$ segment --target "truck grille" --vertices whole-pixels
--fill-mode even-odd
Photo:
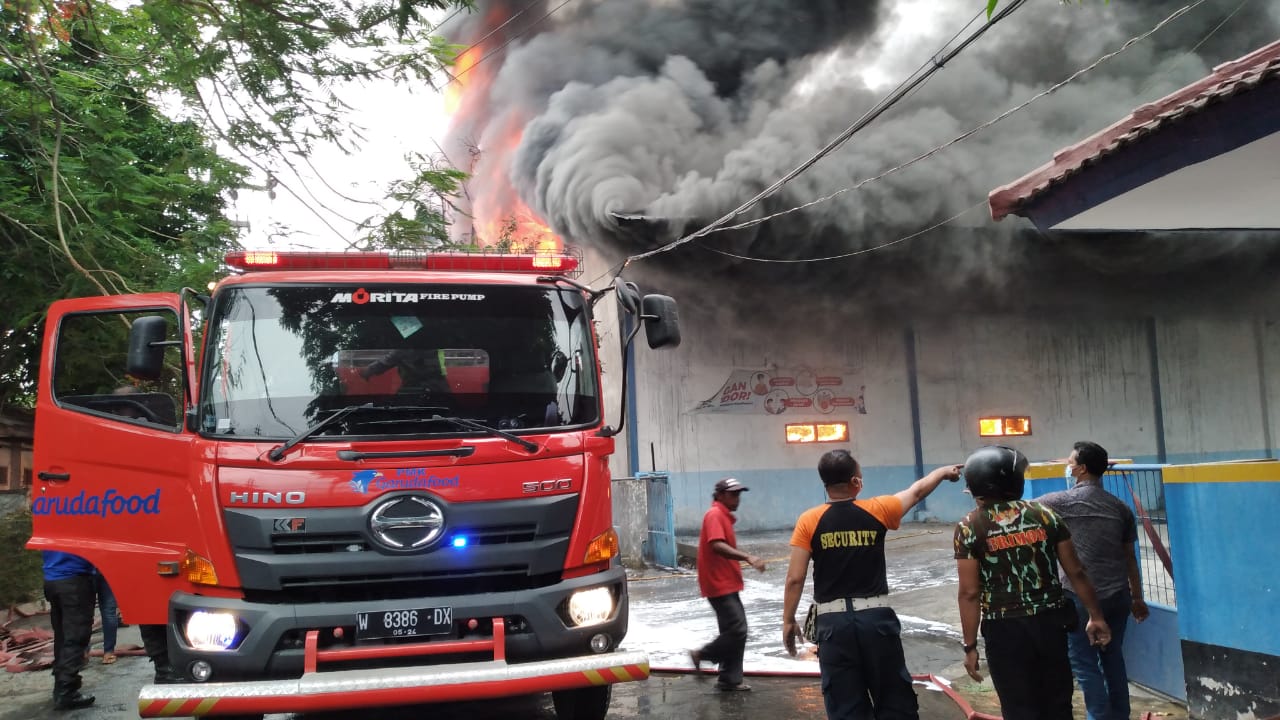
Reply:
[[[350,552],[369,550],[370,546],[365,536],[359,533],[320,536],[278,535],[271,538],[272,552],[281,555],[315,553]],[[467,535],[469,546],[499,545],[530,542],[536,538],[537,527],[533,524],[522,524],[469,530],[465,528],[459,528],[454,531],[458,534]]]
[[[579,496],[573,494],[512,500],[447,504],[435,496],[431,499],[444,507],[446,538],[421,551],[395,552],[373,543],[368,527],[370,505],[346,508],[288,509],[295,517],[281,518],[280,509],[228,508],[223,510],[243,590],[250,601],[307,603],[373,599],[436,597],[483,592],[515,591],[542,587],[559,581],[577,514]],[[465,546],[454,548],[448,538],[465,537]]]
[[[354,602],[416,598],[445,597],[477,593],[521,591],[549,586],[559,581],[560,573],[530,575],[525,567],[508,567],[465,573],[421,573],[409,576],[401,575],[390,576],[372,575],[329,577],[283,578],[281,591],[246,590],[245,599],[251,602],[282,603],[296,603]]]

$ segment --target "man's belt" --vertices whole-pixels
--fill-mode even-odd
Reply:
[[[866,598],[839,598],[826,602],[816,603],[817,615],[838,612],[855,611],[889,606],[887,594]]]

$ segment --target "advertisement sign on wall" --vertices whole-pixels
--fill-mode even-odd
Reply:
[[[867,414],[865,399],[865,388],[858,371],[846,369],[811,369],[806,367],[786,368],[777,367],[768,369],[734,369],[713,397],[699,403],[693,413],[759,413],[775,415],[804,413],[839,414]]]

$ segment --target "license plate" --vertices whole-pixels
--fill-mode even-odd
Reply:
[[[445,634],[453,632],[452,607],[425,608],[366,612],[356,613],[356,640],[362,640],[413,637]]]

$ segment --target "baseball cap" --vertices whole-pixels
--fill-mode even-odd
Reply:
[[[726,478],[718,481],[715,486],[715,492],[738,492],[750,490],[749,488],[743,485],[740,481],[735,478]]]

